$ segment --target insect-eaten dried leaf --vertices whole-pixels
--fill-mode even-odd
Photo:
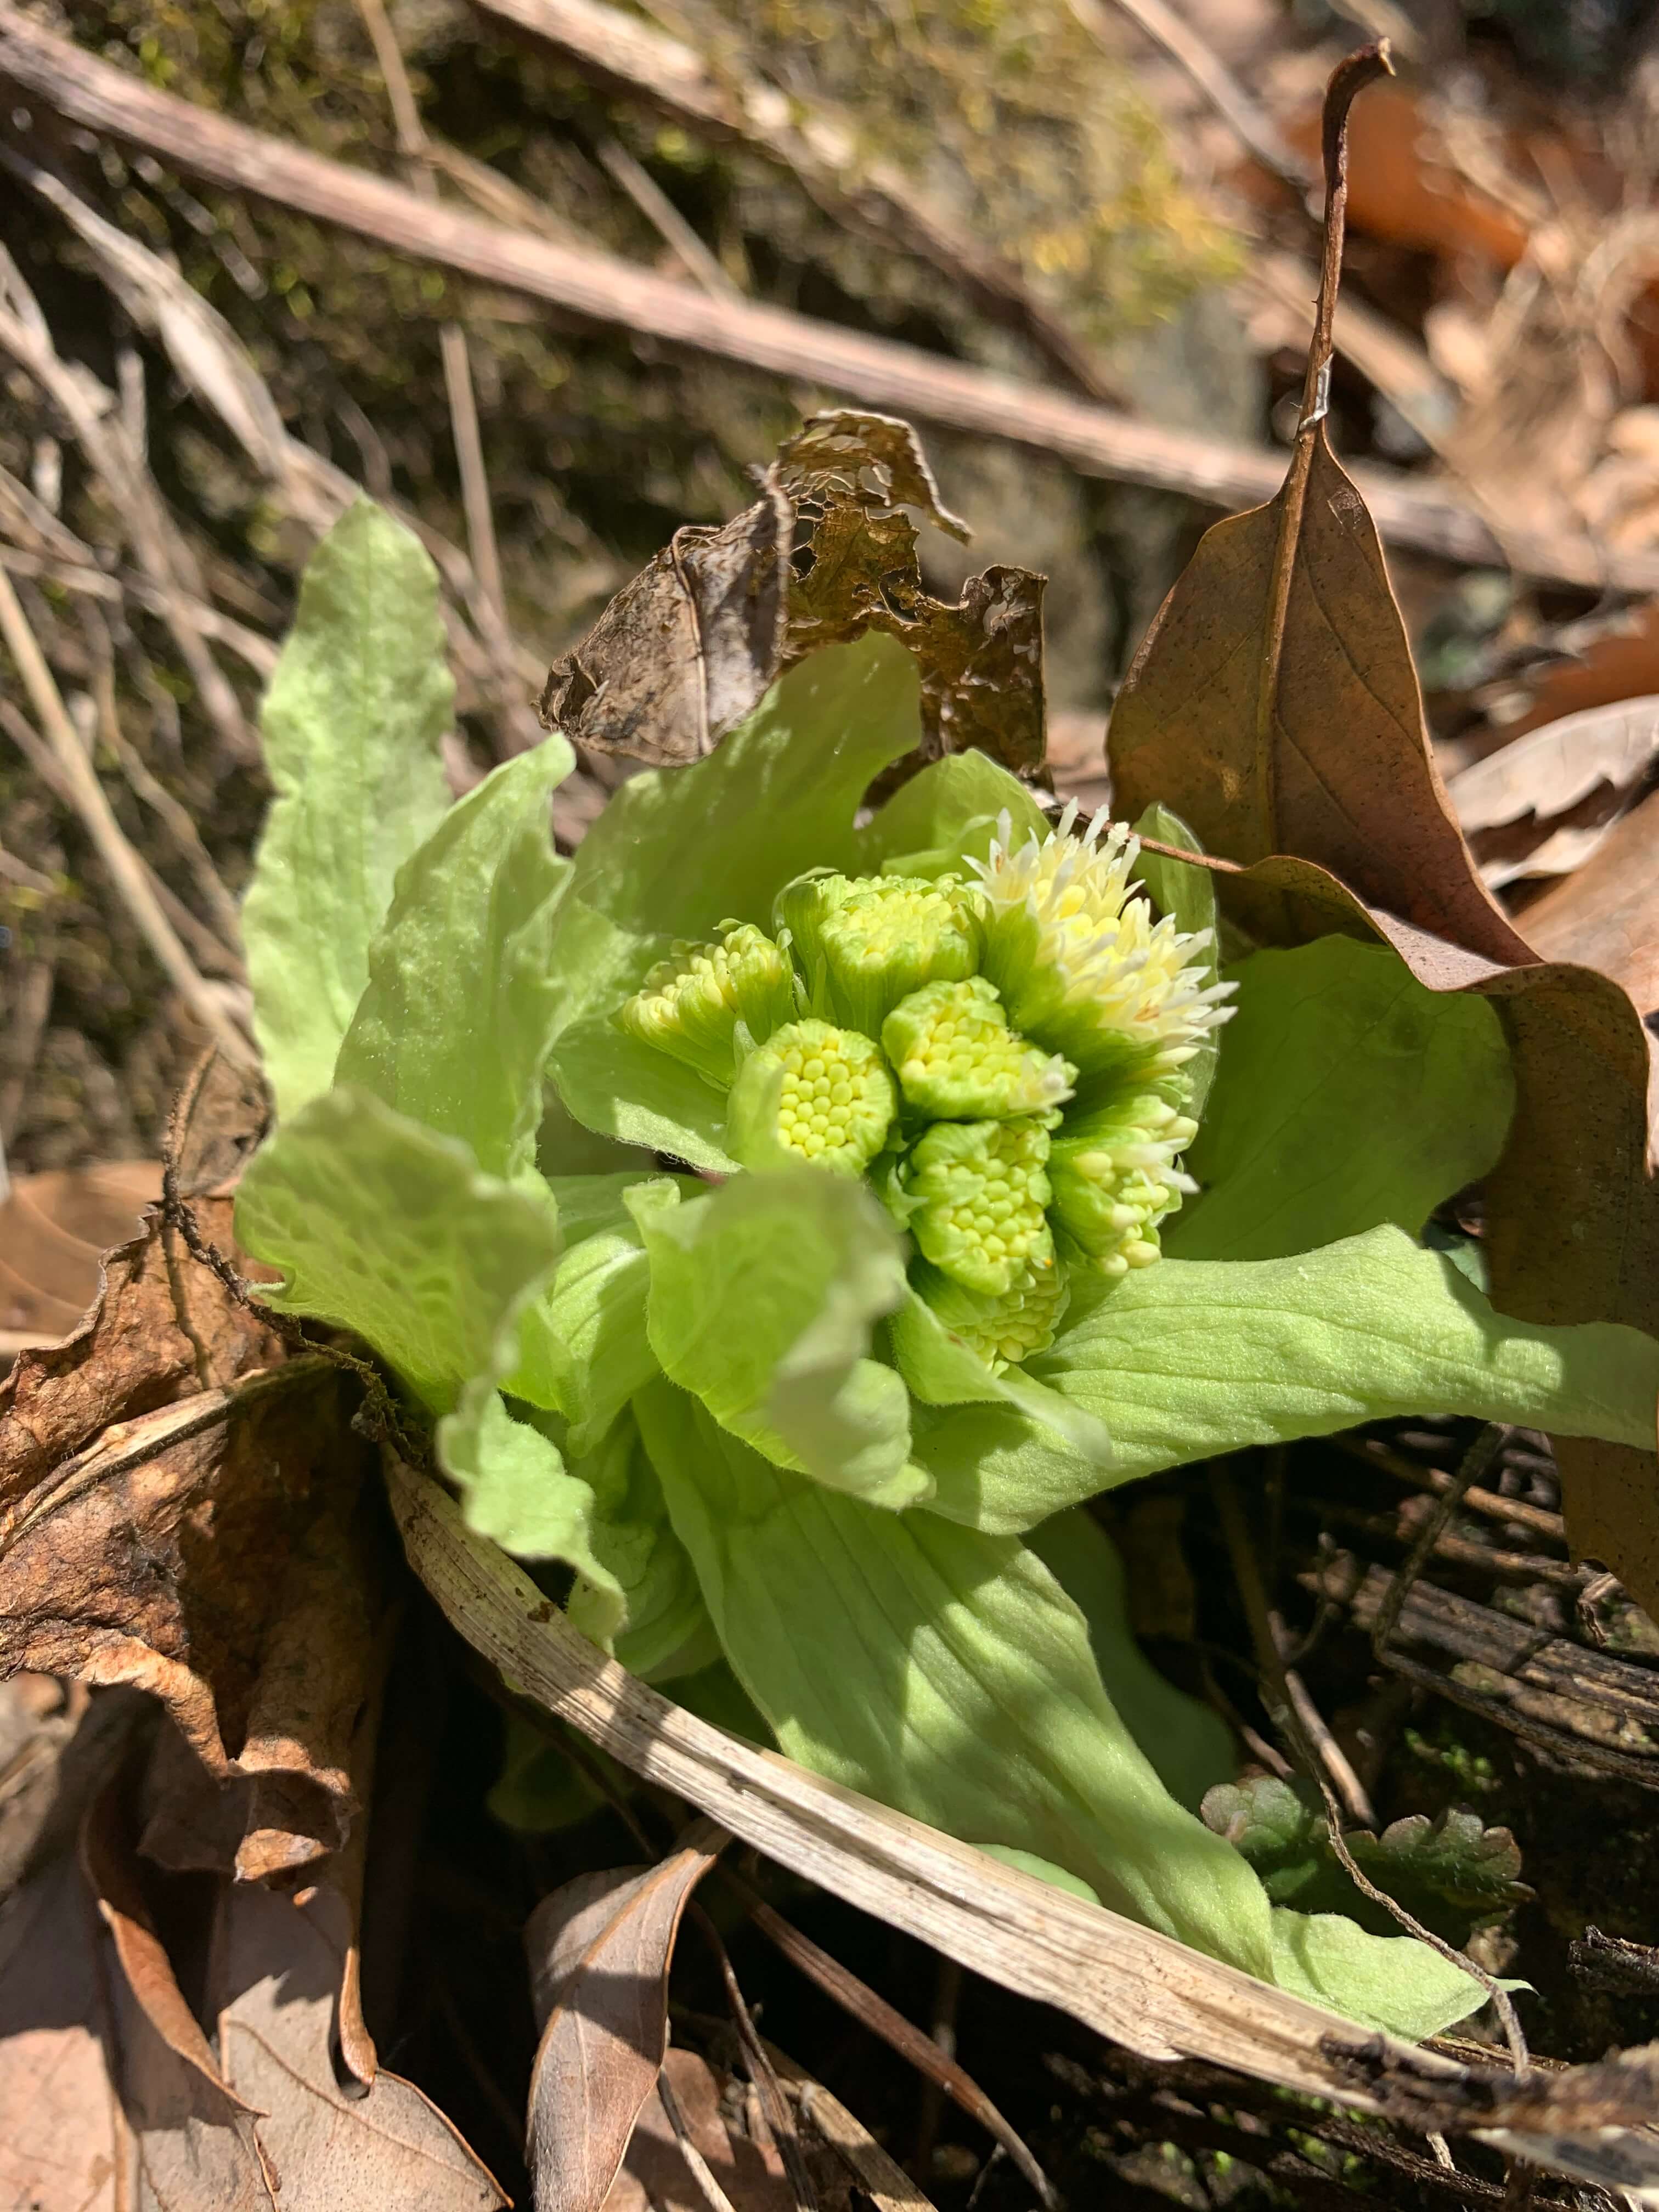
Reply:
[[[1329,450],[1321,405],[1340,261],[1346,158],[1340,79],[1359,66],[1357,57],[1337,73],[1328,116],[1328,222],[1324,283],[1304,415],[1285,487],[1275,501],[1210,531],[1142,643],[1108,727],[1115,807],[1127,819],[1157,800],[1181,813],[1210,853],[1244,866],[1219,882],[1224,915],[1248,942],[1291,944],[1334,932],[1389,942],[1423,984],[1488,995],[1505,1026],[1518,1097],[1504,1152],[1486,1188],[1492,1297],[1500,1311],[1537,1323],[1617,1321],[1659,1334],[1659,1187],[1650,1176],[1647,1104],[1649,1048],[1637,1009],[1613,981],[1581,968],[1544,965],[1504,917],[1480,879],[1434,765],[1408,645],[1370,514]],[[1601,1559],[1650,1612],[1659,1611],[1659,1492],[1652,1455],[1624,1446],[1565,1439],[1559,1450],[1570,1534],[1580,1555]]]
[[[698,759],[753,708],[776,678],[820,644],[851,641],[873,629],[898,637],[917,658],[921,677],[924,743],[909,767],[974,746],[1028,777],[1041,771],[1044,744],[1041,576],[999,566],[969,579],[954,605],[932,597],[922,583],[912,508],[933,526],[964,539],[967,527],[945,507],[914,430],[895,418],[841,409],[816,416],[780,448],[758,501],[719,529],[687,528],[612,600],[580,645],[554,665],[539,704],[542,720],[586,748],[666,765]]]
[[[363,1450],[349,1435],[351,1384],[321,1355],[288,1359],[266,1317],[242,1303],[157,1215],[142,1237],[107,1255],[102,1297],[86,1324],[59,1346],[24,1352],[0,1392],[0,1667],[139,1686],[160,1698],[185,1744],[153,1808],[149,1847],[173,1865],[234,1868],[246,1879],[289,1870],[339,1846],[352,1810],[345,1757],[381,1602],[375,1533],[366,1511]],[[196,1206],[202,1232],[230,1250],[230,1201],[206,1199]]]
[[[599,2212],[617,2175],[643,2106],[653,2092],[668,2039],[668,1976],[684,1905],[727,1838],[713,1822],[702,1821],[677,1850],[655,1867],[614,1869],[579,1876],[542,1901],[526,1926],[526,1941],[538,2018],[544,2025],[531,2082],[529,2156],[538,2212]]]

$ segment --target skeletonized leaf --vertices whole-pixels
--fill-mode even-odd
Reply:
[[[580,1876],[542,1900],[526,1927],[537,2014],[544,2022],[531,2087],[529,2147],[537,2212],[599,2212],[620,2168],[642,2107],[653,2088],[667,2046],[667,1982],[679,1923],[690,1893],[711,1866],[726,1838],[712,1821],[697,1823],[680,1848],[654,1868],[616,1869]]]

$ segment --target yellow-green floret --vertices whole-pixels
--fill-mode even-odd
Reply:
[[[728,1107],[727,1139],[733,1155],[754,1169],[806,1163],[848,1175],[860,1176],[882,1149],[897,1104],[894,1087],[878,1048],[866,1036],[809,1018],[786,1025],[745,1060],[734,1085]]]
[[[1069,1299],[1066,1271],[1063,1263],[1040,1269],[1028,1267],[1007,1292],[991,1297],[969,1290],[924,1261],[912,1268],[911,1285],[947,1328],[997,1372],[1050,1348]]]
[[[900,1000],[933,980],[962,980],[975,972],[980,948],[977,895],[951,874],[930,879],[896,876],[855,878],[829,873],[798,878],[778,896],[775,917],[781,933],[787,930],[805,979],[810,1012],[878,1037],[885,1016]]]
[[[624,1003],[615,1018],[625,1033],[688,1064],[722,1088],[731,1083],[742,1057],[799,1012],[795,974],[786,951],[752,924],[727,924],[720,944],[677,944],[669,957],[652,968],[641,988]]]
[[[1053,1192],[1053,1218],[1062,1247],[1108,1274],[1121,1274],[1159,1258],[1158,1224],[1196,1187],[1175,1163],[1197,1133],[1197,1124],[1154,1092],[1129,1096],[1086,1115],[1054,1140],[1048,1164]]]
[[[964,1288],[993,1297],[1008,1294],[1029,1268],[1039,1273],[1054,1267],[1054,1244],[1044,1212],[1052,1194],[1044,1165],[1049,1150],[1049,1134],[1037,1120],[934,1123],[916,1143],[903,1166],[902,1184],[914,1238],[925,1257]]]
[[[908,1106],[939,1119],[1000,1118],[1044,1112],[1069,1097],[1075,1072],[1065,1060],[1027,1043],[1010,1029],[995,987],[977,975],[958,981],[931,983],[902,1000],[883,1025],[882,1040]]]

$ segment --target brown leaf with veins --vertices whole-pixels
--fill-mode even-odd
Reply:
[[[705,2060],[694,2051],[676,2048],[667,2051],[661,2071],[694,2147],[736,2212],[796,2212],[796,2201],[776,2154],[732,2126],[722,2113],[720,2081]],[[604,2202],[604,2212],[709,2212],[708,2201],[690,2166],[658,2089],[653,2088],[641,2111],[625,2160]]]
[[[1510,1046],[1518,1101],[1504,1153],[1486,1187],[1492,1298],[1498,1310],[1535,1322],[1617,1320],[1659,1334],[1659,1194],[1649,1157],[1649,1043],[1634,1006],[1615,983],[1586,968],[1543,964],[1482,887],[1431,759],[1410,651],[1369,515],[1328,450],[1319,404],[1340,271],[1347,105],[1368,67],[1358,55],[1336,72],[1327,103],[1327,254],[1301,430],[1285,490],[1273,503],[1210,531],[1143,644],[1108,729],[1115,810],[1129,819],[1158,799],[1184,817],[1210,850],[1248,866],[1218,882],[1225,913],[1258,942],[1297,943],[1331,931],[1385,939],[1430,988],[1477,991],[1492,1000]],[[1659,1612],[1659,1482],[1651,1455],[1594,1441],[1562,1440],[1560,1455],[1571,1538],[1580,1554],[1603,1559],[1650,1612]]]
[[[538,2212],[599,2212],[620,2169],[642,2108],[653,2090],[668,2044],[667,1982],[679,1923],[690,1895],[727,1838],[715,1823],[699,1821],[681,1847],[653,1868],[614,1869],[579,1876],[542,1900],[526,1924],[525,1937],[538,2018],[544,2023],[530,2094],[529,2157]]]

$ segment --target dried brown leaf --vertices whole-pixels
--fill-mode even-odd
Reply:
[[[1531,815],[1541,823],[1567,813],[1603,785],[1620,793],[1633,787],[1659,754],[1659,696],[1651,695],[1571,714],[1521,738],[1463,769],[1449,780],[1446,788],[1465,834],[1516,823]]]
[[[9,2207],[76,2208],[76,2212],[124,2212],[131,2203],[131,2172],[133,2147],[109,2073],[106,2053],[112,2037],[98,1960],[99,1923],[74,1856],[65,1854],[11,1898],[0,1916],[0,2203]]]
[[[711,1822],[699,1822],[679,1849],[653,1868],[615,1869],[579,1876],[541,1901],[526,1928],[537,2016],[544,2022],[530,2089],[529,2152],[538,2212],[599,2212],[619,2171],[642,2106],[651,2094],[667,2047],[667,1977],[684,1905],[726,1838]]]
[[[1528,939],[1546,958],[1591,966],[1621,986],[1644,1016],[1659,1010],[1659,798],[1652,793],[1610,831],[1577,872],[1529,905],[1524,916]]]
[[[687,528],[613,599],[580,646],[553,665],[538,708],[544,724],[591,748],[669,765],[698,759],[750,711],[779,674],[821,644],[852,640],[873,629],[897,636],[918,659],[925,742],[911,766],[973,746],[1026,775],[1040,772],[1043,757],[1042,577],[1000,566],[969,579],[955,605],[933,599],[922,585],[911,507],[936,526],[963,538],[966,526],[944,507],[914,430],[891,417],[842,409],[816,416],[781,447],[759,501],[720,529]]]
[[[423,2212],[495,2212],[507,2201],[489,2172],[442,2114],[410,2082],[382,2069],[363,2094],[347,2095],[337,2078],[331,2054],[354,1939],[350,1907],[333,1883],[324,1883],[299,1899],[240,1883],[222,1891],[215,1953],[219,2051],[227,2084],[257,2109],[256,2137],[276,2185],[281,2212],[389,2212],[390,2208],[420,2206]]]
[[[177,1863],[237,1866],[246,1877],[283,1870],[339,1846],[352,1805],[344,1759],[380,1605],[373,1539],[362,1510],[364,1454],[349,1433],[350,1383],[320,1355],[286,1362],[267,1322],[185,1252],[176,1231],[154,1218],[143,1236],[109,1255],[96,1312],[64,1344],[22,1355],[0,1393],[0,1666],[137,1686],[161,1698],[194,1758],[179,1760],[177,1802],[159,1806],[151,1840]],[[196,1209],[202,1230],[229,1249],[229,1200],[202,1200]]]
[[[0,1209],[0,1358],[31,1345],[48,1344],[74,1330],[98,1294],[100,1256],[138,1232],[144,1210],[161,1196],[161,1170],[159,1162],[124,1162],[14,1177]]]
[[[785,641],[792,520],[787,501],[769,486],[756,503],[719,528],[688,526],[613,599],[580,645],[553,665],[538,706],[542,722],[592,750],[627,755],[659,765],[697,760],[755,707],[779,671]]]
[[[1250,866],[1220,884],[1225,910],[1257,940],[1292,944],[1330,931],[1384,938],[1431,988],[1476,990],[1491,999],[1505,1027],[1517,1086],[1516,1115],[1486,1193],[1492,1296],[1500,1310],[1540,1322],[1615,1320],[1659,1333],[1659,1189],[1650,1171],[1647,1040],[1636,1009],[1615,983],[1583,968],[1544,965],[1504,917],[1480,881],[1433,763],[1405,632],[1364,504],[1328,452],[1319,404],[1340,266],[1345,111],[1339,70],[1328,109],[1327,258],[1303,424],[1285,491],[1272,504],[1211,531],[1143,643],[1108,731],[1115,806],[1128,818],[1158,799],[1189,820],[1209,851]],[[1561,1458],[1571,1536],[1580,1553],[1604,1559],[1649,1610],[1659,1608],[1659,1491],[1651,1455],[1615,1445],[1563,1441]]]
[[[691,2140],[734,2212],[795,2212],[795,2200],[779,2162],[745,2134],[730,2125],[721,2112],[721,2082],[706,2060],[693,2051],[676,2048],[667,2051],[663,2065],[678,2111]],[[604,2201],[605,2212],[710,2212],[708,2198],[687,2162],[679,2139],[654,2086],[644,2102],[622,2167]]]

